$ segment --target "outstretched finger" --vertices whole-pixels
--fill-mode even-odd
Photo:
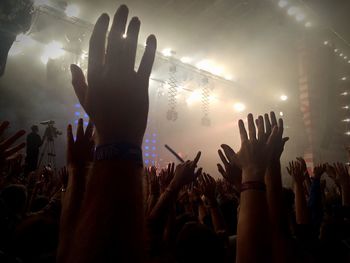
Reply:
[[[81,118],[79,118],[77,127],[76,140],[77,141],[79,141],[83,139],[84,138],[84,134],[83,119]]]
[[[90,85],[95,79],[99,77],[103,68],[105,57],[105,48],[106,36],[108,28],[109,22],[109,16],[106,14],[102,14],[98,19],[94,27],[93,32],[90,39],[89,45],[88,68],[88,81]]]
[[[89,120],[88,124],[85,130],[84,138],[89,140],[92,139],[94,127],[93,122],[92,124],[91,120]]]
[[[26,144],[24,143],[22,143],[18,145],[11,148],[6,151],[5,150],[4,156],[5,158],[9,157],[14,154],[16,153],[25,147]]]
[[[0,148],[5,149],[6,149],[10,146],[25,134],[25,131],[23,130],[19,130],[21,131],[16,132],[14,135],[2,142],[1,141]]]
[[[118,69],[118,65],[126,62],[121,60],[124,49],[125,40],[123,36],[125,32],[127,21],[129,11],[126,5],[121,5],[117,10],[115,14],[110,32],[108,38],[107,50],[106,55],[106,65],[111,69]]]
[[[126,40],[126,45],[125,50],[123,53],[125,64],[125,66],[131,70],[134,70],[136,54],[138,42],[138,37],[141,23],[138,17],[133,17],[130,22],[128,27]]]
[[[157,41],[155,36],[154,35],[150,35],[147,39],[145,51],[144,53],[138,69],[138,73],[144,80],[148,82],[152,69],[155,57],[155,55],[157,47]]]
[[[196,166],[201,156],[201,152],[199,151],[196,156],[194,160],[193,159],[193,164]]]
[[[242,143],[248,140],[248,137],[247,132],[245,128],[245,126],[243,120],[239,120],[238,124],[239,128],[240,136],[241,140],[241,144]]]
[[[257,126],[258,130],[258,140],[260,141],[264,141],[265,139],[265,133],[264,120],[262,116],[259,116],[258,119],[257,124],[258,122]]]
[[[229,161],[234,163],[237,164],[238,162],[237,154],[236,153],[230,146],[226,144],[222,144],[221,146],[224,151],[224,152],[226,156]]]
[[[264,113],[265,127],[266,131],[265,131],[267,136],[269,136],[271,133],[272,128],[271,123],[269,117],[270,116],[266,113],[265,115]]]
[[[275,113],[272,111],[271,110],[270,115],[271,123],[272,127],[277,126],[277,119]]]
[[[229,163],[224,155],[221,150],[218,150],[218,153],[221,160],[226,167],[227,165],[228,167]]]
[[[80,103],[86,111],[85,106],[85,102],[86,94],[88,87],[86,83],[85,77],[83,72],[81,68],[78,66],[74,64],[71,64],[70,68],[72,76],[72,84],[76,95]]]
[[[248,114],[248,119],[247,117],[248,122],[248,126],[249,138],[251,140],[256,140],[256,128],[254,123],[254,119],[252,114]]]

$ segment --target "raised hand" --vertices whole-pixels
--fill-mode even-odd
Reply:
[[[157,43],[154,35],[150,35],[147,39],[145,51],[137,71],[134,70],[140,24],[140,20],[136,17],[132,18],[127,28],[128,8],[123,4],[116,12],[108,38],[106,50],[106,36],[109,23],[109,18],[107,14],[102,14],[96,23],[90,40],[87,84],[81,69],[75,65],[71,65],[72,81],[78,99],[96,127],[98,142],[100,144],[115,143],[129,143],[137,146],[141,145],[146,126],[149,107],[149,100],[148,93],[149,79],[155,56]],[[127,38],[122,38],[126,30]]]
[[[200,185],[201,191],[207,199],[209,203],[213,203],[216,202],[216,183],[215,179],[208,174],[204,173],[203,174],[202,178],[201,176]]]
[[[167,169],[162,169],[159,176],[160,187],[160,191],[162,192],[166,189],[173,178],[174,177],[175,165],[174,163],[169,163],[167,167]]]
[[[237,155],[233,149],[229,146],[225,144],[222,144],[221,146],[225,154],[225,156],[223,153],[219,148],[218,153],[221,160],[224,165],[224,168],[221,164],[217,164],[218,170],[223,177],[225,179],[232,184],[238,189],[239,189],[241,184],[242,178],[242,172]]]
[[[284,127],[283,119],[279,118],[278,122],[275,114],[272,110],[269,117],[269,115],[268,114],[264,114],[264,118],[261,116],[256,121],[257,127],[259,122],[263,122],[264,120],[265,125],[265,131],[263,135],[262,133],[262,137],[266,142],[271,134],[272,130],[273,127],[277,127],[277,131],[276,146],[274,153],[273,151],[272,160],[275,161],[279,161],[280,158],[283,152],[285,144],[289,139],[289,137],[283,137]]]
[[[192,161],[187,161],[178,165],[175,170],[175,172],[174,177],[169,186],[172,189],[176,189],[174,190],[178,191],[184,186],[190,183],[198,177],[201,173],[201,168],[196,171],[195,173],[195,169],[200,158],[202,152],[198,152],[194,160]]]
[[[259,116],[257,123],[258,135],[256,132],[256,128],[254,122],[253,115],[249,113],[248,118],[248,122],[249,138],[245,126],[243,120],[239,120],[239,126],[241,141],[241,148],[237,155],[238,159],[243,171],[243,181],[264,181],[264,174],[278,147],[278,141],[279,135],[277,126],[273,128],[271,133],[266,140],[265,134],[264,123],[262,116]]]
[[[157,176],[157,172],[156,167],[152,166],[149,169],[150,190],[150,194],[156,195],[154,194],[159,194],[160,190],[159,176]]]
[[[346,165],[338,162],[339,163],[335,163],[333,167],[334,167],[338,180],[339,178],[339,182],[341,186],[342,187],[346,186],[345,187],[349,186],[350,182],[350,179],[348,169]]]
[[[25,147],[25,143],[21,143],[16,145],[16,146],[11,147],[14,143],[20,139],[25,133],[25,131],[24,130],[20,130],[10,137],[2,140],[1,142],[0,140],[0,168],[5,164],[8,158],[19,151]],[[9,127],[9,122],[5,121],[5,122],[0,123],[0,137],[1,139],[4,135],[5,130]]]
[[[89,122],[84,133],[83,119],[79,119],[77,128],[76,137],[75,141],[73,135],[72,126],[68,124],[67,131],[67,166],[74,168],[83,168],[89,163],[93,161],[94,144],[93,135],[93,126],[91,122]]]
[[[304,182],[305,178],[303,170],[302,165],[300,162],[296,161],[297,162],[291,161],[293,162],[289,162],[289,166],[286,168],[288,173],[291,175],[295,183],[302,186]]]

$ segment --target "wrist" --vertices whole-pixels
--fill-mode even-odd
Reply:
[[[242,184],[249,181],[253,181],[264,182],[265,169],[247,168],[243,168],[242,171]]]
[[[133,145],[141,148],[143,139],[143,135],[142,134],[141,138],[137,138],[134,136],[128,135],[128,136],[117,134],[107,134],[96,131],[96,145],[98,146],[112,144],[116,144],[123,143]]]

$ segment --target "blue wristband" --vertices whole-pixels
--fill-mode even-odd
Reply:
[[[111,144],[101,145],[96,148],[94,159],[97,161],[108,160],[129,160],[134,161],[141,166],[143,166],[143,164],[142,151],[140,147],[130,144],[126,143],[114,143],[116,144]]]

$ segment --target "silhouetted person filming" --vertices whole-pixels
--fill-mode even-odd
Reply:
[[[39,149],[41,146],[43,141],[38,133],[39,129],[37,125],[33,125],[31,128],[32,132],[27,136],[26,143],[27,148],[26,149],[26,173],[28,173],[37,169],[38,160],[39,154]]]

